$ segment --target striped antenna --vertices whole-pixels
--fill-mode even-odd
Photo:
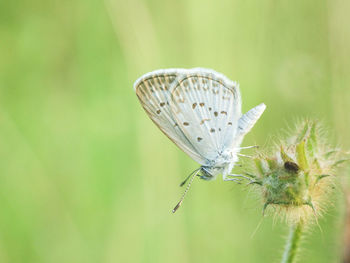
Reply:
[[[172,213],[175,213],[180,207],[181,206],[184,199],[194,179],[196,175],[200,172],[201,168],[198,169],[194,171],[192,176],[186,188],[186,189],[177,205],[176,205],[172,211]],[[185,183],[189,177],[184,181]],[[184,183],[181,184],[181,185],[182,186]]]

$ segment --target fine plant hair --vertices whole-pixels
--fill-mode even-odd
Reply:
[[[339,184],[340,167],[348,161],[348,153],[341,150],[339,146],[335,147],[331,144],[328,133],[318,120],[305,119],[307,120],[299,120],[297,125],[287,133],[286,130],[282,132],[289,135],[275,141],[271,151],[260,150],[250,164],[246,166],[244,174],[248,177],[248,185],[254,187],[255,191],[260,194],[263,205],[262,210],[264,215],[272,215],[275,220],[287,223],[290,227],[290,232],[288,236],[281,262],[286,263],[297,262],[299,249],[304,236],[312,225],[318,225],[318,220],[333,203],[335,189],[340,189]]]

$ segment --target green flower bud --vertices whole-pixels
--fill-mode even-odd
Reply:
[[[285,141],[281,141],[276,151],[270,156],[266,156],[260,155],[254,159],[255,168],[252,176],[253,180],[252,183],[257,184],[261,192],[264,203],[263,211],[273,210],[274,212],[278,211],[289,223],[294,223],[302,221],[306,222],[310,222],[309,218],[317,218],[321,213],[329,198],[329,194],[333,188],[338,166],[347,160],[343,158],[344,154],[340,150],[330,146],[325,143],[325,139],[321,132],[318,124],[314,121],[303,121],[296,130],[295,135]]]

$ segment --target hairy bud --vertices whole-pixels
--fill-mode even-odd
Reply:
[[[286,140],[281,142],[277,148],[271,156],[260,155],[254,159],[255,165],[253,174],[249,174],[252,184],[258,185],[261,192],[264,203],[263,211],[270,211],[279,212],[288,222],[293,223],[302,221],[306,222],[310,222],[309,218],[317,218],[321,213],[334,186],[338,166],[346,161],[344,154],[340,150],[326,144],[319,127],[315,121],[304,121],[298,127],[293,136]]]

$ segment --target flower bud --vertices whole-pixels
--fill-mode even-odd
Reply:
[[[295,135],[284,141],[281,141],[274,153],[270,156],[260,155],[254,159],[255,166],[252,178],[252,183],[259,185],[264,203],[263,211],[270,211],[279,212],[288,222],[293,223],[301,221],[310,222],[310,218],[317,218],[321,213],[326,204],[329,199],[329,195],[334,187],[334,180],[337,174],[337,169],[339,165],[345,162],[344,155],[339,149],[332,147],[325,143],[326,139],[320,131],[319,125],[314,121],[303,121],[296,130]]]

